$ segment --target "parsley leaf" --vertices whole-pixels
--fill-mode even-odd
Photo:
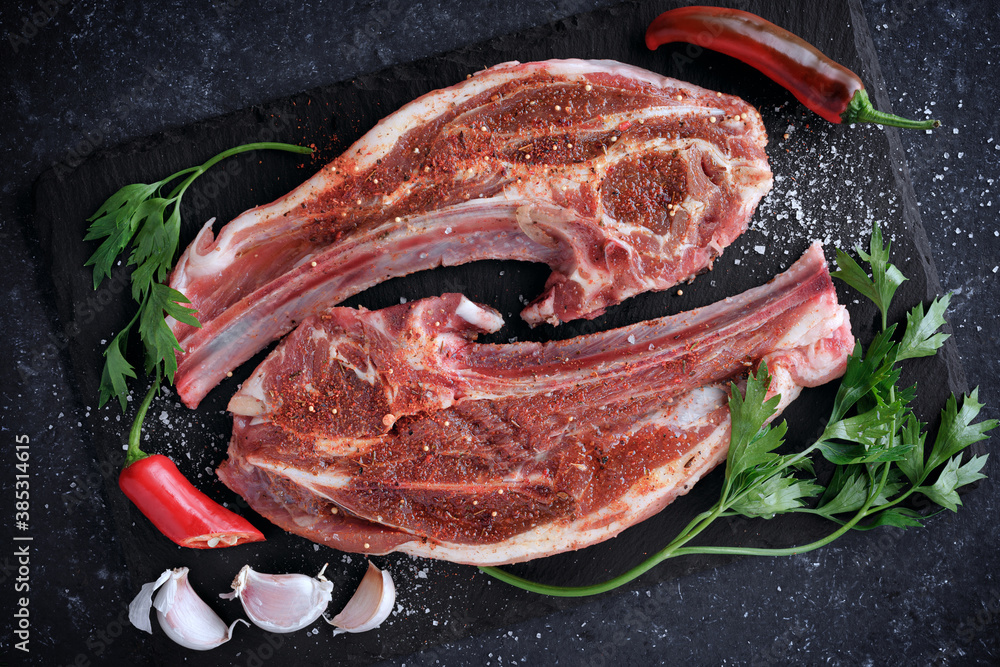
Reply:
[[[883,237],[877,221],[874,225],[870,240],[870,250],[867,254],[859,245],[855,249],[859,256],[871,265],[871,276],[852,258],[841,250],[837,249],[837,260],[838,270],[831,275],[840,279],[856,289],[874,303],[881,312],[883,330],[887,325],[887,312],[892,299],[897,289],[906,279],[896,266],[889,261],[891,242],[883,246]]]
[[[830,517],[839,514],[854,512],[861,508],[868,497],[870,488],[868,475],[861,467],[852,465],[837,467],[816,510],[820,514]],[[892,475],[872,503],[873,507],[885,504],[891,496],[898,492],[902,488],[903,484],[898,475]]]
[[[730,408],[731,422],[731,437],[726,470],[727,482],[720,505],[727,511],[749,517],[768,518],[803,506],[802,500],[817,495],[822,488],[810,481],[801,479],[785,472],[803,469],[811,470],[811,463],[806,458],[796,461],[794,456],[780,456],[772,452],[782,445],[787,426],[784,421],[774,428],[766,424],[774,415],[780,400],[779,393],[765,400],[771,381],[766,364],[762,364],[756,374],[751,373],[747,379],[745,392],[741,394],[735,383],[731,384]]]
[[[988,420],[977,423],[972,423],[984,405],[978,402],[978,387],[964,399],[961,411],[957,407],[957,399],[953,396],[949,397],[941,414],[941,425],[929,456],[926,468],[932,470],[968,446],[986,438],[986,433],[997,427],[997,420]]]
[[[731,418],[731,431],[730,446],[727,458],[726,475],[728,480],[754,466],[765,463],[775,457],[771,452],[781,445],[785,429],[784,425],[776,429],[765,428],[765,424],[774,415],[781,396],[775,395],[765,401],[765,397],[770,384],[770,377],[766,364],[762,364],[756,375],[751,373],[747,380],[745,395],[741,394],[735,383],[731,384],[731,392],[729,403]]]
[[[865,355],[860,344],[856,343],[854,351],[847,361],[847,366],[836,396],[831,416],[831,423],[839,421],[861,399],[872,392],[873,388],[881,384],[888,379],[894,383],[894,378],[899,376],[893,365],[896,346],[891,338],[896,326],[892,326],[876,335]]]
[[[979,472],[988,460],[988,454],[972,457],[966,464],[961,466],[957,472],[958,481],[957,482],[957,488],[967,485],[986,478],[986,475]]]
[[[877,446],[892,435],[896,419],[900,413],[900,403],[895,403],[889,406],[879,405],[864,413],[830,423],[824,430],[821,440],[845,440],[862,446],[866,451]],[[834,463],[843,463],[838,461]]]
[[[133,366],[125,359],[123,349],[127,343],[127,336],[128,328],[116,335],[104,353],[105,360],[100,387],[100,405],[102,406],[113,396],[118,397],[123,412],[125,411],[127,402],[127,379],[135,379],[136,375]]]
[[[863,525],[854,525],[855,529],[864,531],[883,526],[891,526],[903,529],[911,527],[923,527],[923,522],[927,517],[912,509],[903,507],[891,507],[878,512],[872,521]]]
[[[943,315],[947,308],[952,295],[948,294],[942,297],[933,300],[925,316],[923,303],[919,304],[907,314],[907,327],[898,349],[897,361],[920,357],[933,356],[951,335],[943,333],[935,333],[940,327],[946,324]]]
[[[178,244],[180,228],[180,202],[182,193],[171,199],[158,198],[150,199],[143,203],[136,215],[142,222],[136,234],[128,264],[136,267],[132,277],[132,294],[135,301],[140,301],[152,284],[163,281],[172,265]]]
[[[939,505],[953,511],[962,504],[956,489],[986,477],[980,471],[985,464],[988,455],[974,457],[962,465],[960,452],[970,445],[986,438],[986,433],[997,426],[996,419],[972,423],[984,405],[978,402],[978,388],[964,399],[961,411],[957,406],[957,399],[953,396],[949,398],[942,413],[942,422],[920,481],[926,478],[929,472],[945,463],[934,484],[927,486],[919,486],[914,490],[922,493]]]
[[[918,485],[925,475],[924,458],[924,444],[927,436],[923,431],[924,425],[911,412],[901,432],[901,443],[911,446],[904,457],[897,461],[897,466],[910,482]]]
[[[921,492],[939,505],[953,511],[957,511],[957,506],[962,503],[956,491],[959,485],[958,472],[961,464],[960,457],[956,456],[948,460],[944,468],[939,474],[937,481],[932,486],[919,486],[916,491]]]
[[[177,368],[175,351],[183,351],[163,316],[163,312],[183,323],[197,327],[201,326],[193,316],[196,311],[180,304],[191,303],[183,294],[161,283],[153,283],[144,307],[140,310],[139,331],[146,347],[146,372],[149,373],[162,362],[163,373],[171,384]]]
[[[739,514],[752,518],[757,517],[769,519],[778,514],[802,507],[804,499],[816,496],[823,488],[809,480],[802,480],[791,476],[773,475],[754,485],[730,505],[731,509]]]
[[[86,261],[85,266],[94,266],[93,273],[94,289],[98,288],[104,277],[109,276],[115,260],[131,241],[139,224],[138,211],[143,202],[157,190],[159,183],[149,184],[139,183],[125,186],[109,198],[88,220],[91,224],[83,240],[94,240],[105,239],[94,254]]]

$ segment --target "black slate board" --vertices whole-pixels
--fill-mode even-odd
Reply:
[[[103,343],[126,322],[130,311],[121,274],[95,294],[82,264],[94,247],[81,243],[87,215],[123,183],[155,180],[240,143],[270,139],[316,145],[318,155],[309,161],[275,152],[237,158],[197,182],[185,201],[185,243],[208,216],[227,221],[245,209],[283,195],[391,111],[422,93],[459,81],[472,72],[498,62],[562,57],[613,58],[743,97],[760,108],[772,140],[768,150],[778,183],[755,217],[754,227],[726,252],[713,271],[682,290],[633,298],[594,322],[530,329],[517,318],[521,296],[529,299],[540,291],[548,268],[510,262],[488,262],[427,272],[385,283],[346,302],[374,308],[453,290],[500,309],[508,319],[506,328],[487,340],[562,338],[691,309],[762,283],[796,259],[813,237],[827,237],[852,247],[878,219],[894,241],[894,259],[910,280],[899,291],[892,319],[901,319],[904,309],[935,294],[939,288],[902,164],[896,131],[832,126],[803,110],[788,94],[746,66],[719,55],[680,45],[649,53],[642,44],[643,29],[654,16],[679,2],[632,2],[258,106],[104,151],[74,169],[46,172],[37,183],[35,224],[42,247],[48,250],[64,337],[58,343],[72,361],[81,402],[92,407],[87,412],[93,455],[106,473],[107,492],[134,589],[166,568],[187,565],[198,590],[211,600],[247,561],[263,572],[311,571],[330,560],[328,574],[336,584],[332,609],[343,605],[363,571],[363,559],[334,552],[278,531],[250,512],[249,517],[268,535],[268,543],[202,553],[177,548],[160,536],[114,487],[127,427],[116,406],[95,409]],[[182,655],[191,665],[242,662],[277,651],[282,660],[314,665],[335,655],[351,663],[367,663],[579,603],[539,597],[497,584],[470,567],[392,556],[374,560],[392,570],[399,592],[400,612],[375,633],[331,639],[324,625],[317,635],[268,636],[255,629],[239,631],[234,641],[210,654],[195,654],[176,647],[159,632],[136,643],[135,659],[172,664]],[[147,423],[150,450],[171,455],[203,490],[243,511],[241,502],[209,473],[224,457],[231,421],[222,409],[238,382],[247,376],[263,354],[218,388],[192,413],[172,398],[156,402]],[[631,566],[664,544],[692,515],[715,500],[720,476],[717,472],[664,512],[615,539],[589,549],[518,566],[516,571],[556,583],[581,583],[601,580]],[[847,2],[783,3],[776,0],[735,4],[791,29],[862,75],[880,108],[887,108],[861,13]],[[803,516],[766,522],[726,521],[703,536],[706,543],[784,546],[820,535],[828,526]],[[965,389],[964,376],[950,343],[936,359],[910,365],[907,378],[922,385],[918,413],[932,419],[949,392]],[[818,433],[832,394],[829,388],[806,392],[787,412],[790,446],[799,446]],[[661,581],[725,563],[721,557],[670,560],[647,575],[646,581]],[[856,335],[866,342],[872,335],[876,311],[843,288],[840,299],[849,305]],[[228,622],[243,614],[235,603],[211,603]]]

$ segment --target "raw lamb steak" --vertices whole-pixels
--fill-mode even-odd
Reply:
[[[596,317],[608,306],[646,290],[663,290],[708,268],[721,251],[743,232],[756,205],[772,184],[765,152],[766,134],[758,112],[741,100],[616,62],[571,60],[495,66],[453,87],[431,92],[384,119],[342,155],[285,197],[236,217],[215,237],[209,223],[177,262],[170,284],[192,300],[203,329],[171,322],[182,348],[176,382],[180,396],[192,408],[231,370],[304,319],[386,279],[426,269],[485,259],[512,259],[547,263],[553,271],[542,294],[524,310],[523,317],[532,324]]]
[[[232,399],[229,408],[236,415],[228,459],[218,470],[219,477],[257,511],[286,530],[342,550],[369,553],[401,552],[473,564],[509,563],[584,547],[610,537],[659,511],[725,458],[729,439],[728,383],[766,361],[782,410],[806,386],[815,386],[842,375],[853,343],[847,311],[838,304],[820,245],[815,245],[787,271],[768,284],[702,309],[560,342],[488,345],[471,342],[477,332],[492,332],[503,325],[499,314],[456,293],[375,311],[336,308],[306,321],[277,347]]]

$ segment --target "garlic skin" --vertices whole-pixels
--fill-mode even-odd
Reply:
[[[137,628],[148,633],[152,634],[152,627],[149,618],[149,614],[152,608],[152,600],[153,592],[166,582],[172,575],[172,570],[165,570],[155,581],[144,584],[137,595],[129,605],[129,621]]]
[[[245,620],[239,619],[227,627],[220,617],[195,593],[188,579],[189,568],[182,567],[164,571],[156,581],[145,584],[129,607],[129,619],[138,629],[152,633],[149,615],[151,608],[156,608],[158,621],[165,634],[175,642],[189,649],[202,651],[214,648],[230,640],[235,626],[240,622],[249,625]],[[153,600],[153,594],[158,588],[159,592]]]
[[[391,576],[385,571],[380,570],[369,561],[369,567],[358,588],[343,610],[331,620],[324,617],[327,622],[338,627],[336,634],[343,632],[355,633],[364,632],[378,627],[392,612],[395,602],[395,588]]]
[[[274,633],[288,633],[302,629],[313,623],[326,609],[332,597],[333,583],[324,578],[325,565],[316,578],[301,574],[290,574],[276,575],[260,573],[245,565],[232,583],[233,593],[219,595],[226,599],[239,598],[247,615],[254,624],[261,628]]]

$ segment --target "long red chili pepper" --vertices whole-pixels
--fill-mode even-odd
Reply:
[[[162,455],[148,455],[138,447],[142,424],[149,406],[160,384],[160,378],[158,373],[156,380],[141,404],[130,433],[128,449],[125,465],[119,477],[119,486],[124,493],[149,520],[167,537],[180,546],[195,548],[217,548],[265,540],[264,535],[245,519],[216,503],[189,482],[170,459]]]
[[[916,121],[903,118],[874,109],[859,77],[792,33],[754,14],[740,10],[718,7],[691,6],[668,11],[657,17],[648,27],[645,37],[646,45],[652,50],[665,43],[687,42],[734,57],[750,65],[787,89],[808,108],[833,123],[876,123],[906,128],[929,129],[941,125],[937,120]]]

